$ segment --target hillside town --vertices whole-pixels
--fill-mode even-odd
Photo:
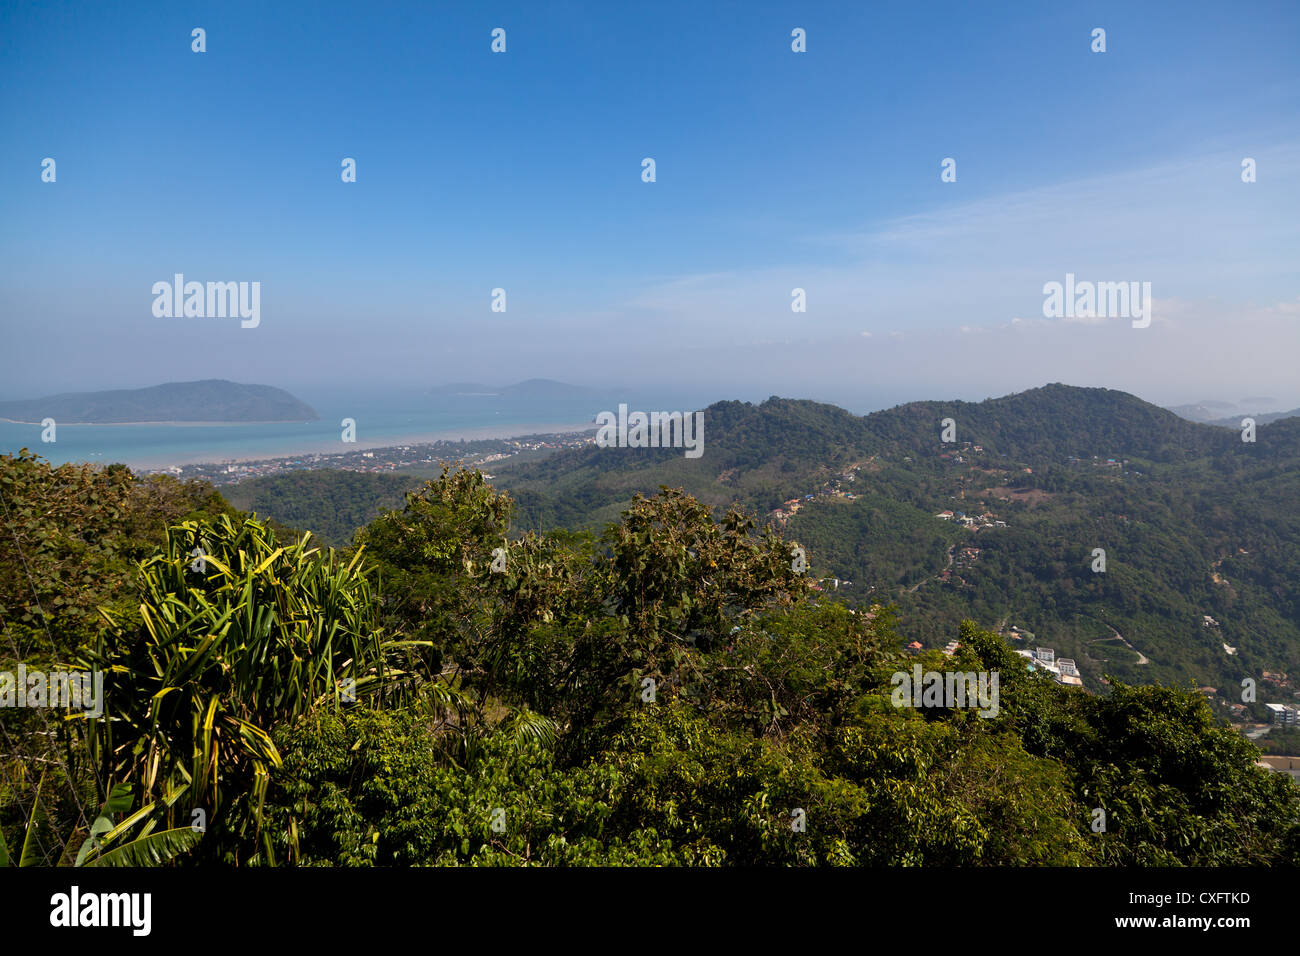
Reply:
[[[836,500],[851,501],[856,500],[857,495],[847,490],[844,485],[856,482],[858,472],[865,462],[855,464],[845,471],[829,479],[818,490],[788,500],[768,514],[768,521],[779,528],[783,528],[790,518],[794,516],[805,505],[818,500]]]
[[[996,514],[987,511],[977,515],[969,515],[962,511],[945,510],[934,515],[941,520],[950,521],[971,531],[977,531],[984,528],[1007,528],[1007,523],[1003,520],[997,518]]]

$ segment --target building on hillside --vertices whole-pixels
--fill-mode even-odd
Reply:
[[[1282,726],[1295,726],[1300,725],[1300,709],[1281,704],[1269,703],[1264,705],[1270,712],[1272,722]]]
[[[1054,649],[1041,647],[1034,650],[1016,650],[1016,654],[1027,659],[1030,670],[1045,672],[1059,683],[1069,686],[1082,687],[1083,683],[1075,661],[1071,659],[1056,659]]]
[[[1039,660],[1033,665],[1036,669],[1041,670],[1047,673],[1055,680],[1059,682],[1062,676],[1058,666],[1054,663],[1050,663]]]

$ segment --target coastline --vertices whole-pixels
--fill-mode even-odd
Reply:
[[[597,430],[593,422],[582,423],[493,425],[451,429],[396,437],[386,436],[367,441],[345,444],[340,441],[312,442],[279,450],[274,454],[244,453],[232,456],[214,456],[210,453],[142,459],[124,462],[132,469],[157,471],[183,466],[261,463],[309,455],[330,455],[428,445],[447,442],[521,438],[549,434],[574,434]]]

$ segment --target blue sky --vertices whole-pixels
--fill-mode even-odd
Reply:
[[[853,402],[855,395],[982,398],[1052,381],[1122,388],[1163,403],[1264,394],[1300,406],[1300,56],[1298,3],[846,4],[670,3],[280,4],[0,4],[0,397],[215,377],[279,385],[505,382],[538,376],[596,385],[671,383],[728,397],[778,393]],[[1070,272],[1099,281],[1152,281],[1154,324],[1044,320],[1042,286]],[[195,281],[261,281],[262,324],[242,330],[237,320],[155,318],[151,285],[178,272]],[[340,182],[341,158],[357,159],[357,183]],[[790,312],[793,287],[807,289],[808,312]],[[940,182],[942,158],[957,159],[957,182]],[[1240,161],[1257,160],[1258,182],[1241,183]],[[507,289],[507,313],[489,310],[494,287]],[[792,28],[807,30],[807,53],[790,51]],[[490,52],[492,28],[507,30],[507,52]],[[57,183],[41,182],[42,158],[56,158]],[[192,28],[207,30],[207,53],[191,52]],[[1090,51],[1092,28],[1106,29],[1106,53]],[[645,156],[657,160],[657,182],[640,181]]]

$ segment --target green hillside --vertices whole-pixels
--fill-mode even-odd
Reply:
[[[526,526],[599,526],[635,492],[652,493],[661,485],[680,487],[716,509],[735,503],[781,525],[787,536],[805,544],[819,576],[842,579],[836,596],[850,603],[893,602],[914,637],[940,647],[963,617],[1029,630],[1041,644],[1078,661],[1087,685],[1097,690],[1104,672],[1135,681],[1190,682],[1222,689],[1224,702],[1236,702],[1241,679],[1268,671],[1300,672],[1300,418],[1260,426],[1255,444],[1243,443],[1238,432],[1188,421],[1124,392],[1053,385],[985,402],[919,402],[859,417],[832,406],[773,398],[759,405],[724,402],[706,409],[706,453],[692,462],[673,450],[591,448],[558,454],[538,463],[499,467],[496,482],[514,496]],[[989,526],[970,531],[935,516],[945,510],[988,516]],[[956,442],[941,442],[940,422],[953,418]],[[793,515],[781,516],[782,502],[811,495]],[[1092,572],[1094,548],[1106,551],[1106,572]]]
[[[272,519],[283,527],[310,531],[328,545],[341,546],[348,543],[355,531],[376,518],[382,510],[401,507],[407,492],[419,488],[424,479],[404,474],[376,474],[333,469],[294,471],[271,476],[248,479],[223,488],[224,497],[237,508]]]
[[[0,673],[65,670],[102,679],[101,714],[74,703],[6,709],[0,751],[0,866],[470,866],[1286,866],[1300,861],[1300,788],[1258,765],[1260,750],[1221,722],[1195,690],[1115,683],[1105,695],[1065,687],[1026,665],[1004,639],[967,619],[943,637],[960,643],[953,653],[908,651],[914,624],[880,607],[852,609],[816,588],[781,535],[674,491],[634,499],[600,535],[517,533],[511,501],[474,470],[449,470],[364,527],[354,547],[338,553],[234,511],[210,486],[111,468],[50,464],[25,453],[0,458],[6,534],[0,537]],[[957,531],[944,524],[932,539],[911,506],[871,492],[839,512],[860,518],[857,533],[899,537],[901,554],[924,566]],[[968,673],[977,699],[905,692],[900,684],[920,670],[930,687]],[[790,406],[796,418],[839,417],[833,410]]]
[[[894,603],[914,640],[941,648],[964,617],[1031,633],[1036,643],[1077,661],[1088,688],[1101,691],[1105,674],[1140,683],[1159,681],[1215,687],[1222,704],[1238,703],[1241,680],[1269,671],[1300,674],[1300,418],[1260,425],[1255,444],[1241,442],[1239,432],[1189,421],[1123,392],[1051,385],[983,402],[918,402],[859,417],[832,405],[776,398],[757,404],[724,401],[705,409],[705,455],[689,460],[680,450],[582,447],[535,460],[494,463],[494,484],[512,495],[519,530],[599,529],[616,520],[636,493],[655,494],[661,485],[683,489],[718,514],[738,504],[806,548],[814,571],[849,606]],[[418,484],[417,476],[320,471],[244,481],[227,492],[232,503],[339,544]],[[935,517],[944,510],[985,517],[974,531]],[[955,442],[941,442],[941,421],[955,422]],[[1091,570],[1096,548],[1106,551],[1105,573]]]

